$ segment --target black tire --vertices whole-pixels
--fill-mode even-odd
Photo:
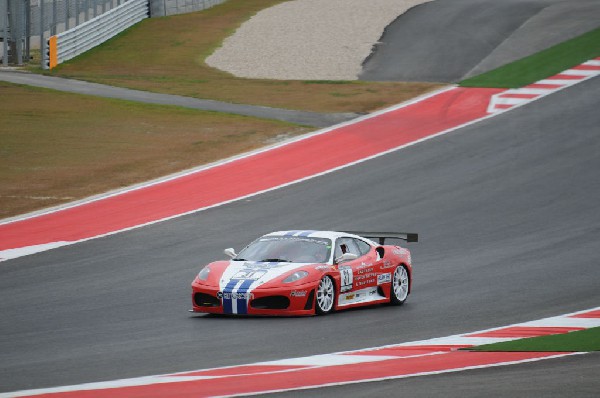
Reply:
[[[335,287],[333,280],[330,276],[324,276],[319,282],[315,292],[315,311],[317,315],[324,315],[332,312],[334,308],[335,300],[336,296]]]
[[[410,281],[408,271],[405,266],[399,265],[394,271],[392,277],[392,281],[390,291],[390,303],[393,305],[402,305],[407,300],[409,292],[410,286]]]

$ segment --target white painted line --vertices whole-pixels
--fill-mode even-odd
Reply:
[[[590,60],[588,61],[583,63],[583,65],[594,66],[600,66],[600,60]]]
[[[255,365],[267,365],[290,366],[305,366],[318,367],[333,366],[371,362],[376,362],[399,358],[396,356],[370,355],[352,355],[330,354],[321,354],[323,355],[318,355],[280,360],[255,363]]]
[[[569,86],[578,83],[583,80],[579,79],[544,79],[535,83],[542,84],[548,84],[564,86]]]
[[[0,262],[40,252],[72,244],[73,242],[61,241],[59,242],[54,242],[46,244],[30,246],[22,248],[11,249],[0,251]]]
[[[600,318],[581,318],[559,317],[549,318],[541,320],[528,322],[520,324],[517,326],[534,327],[566,327],[583,328],[587,328],[600,327]]]
[[[589,70],[581,70],[572,69],[561,72],[562,75],[583,76],[586,77],[594,76],[599,73],[599,71]]]
[[[549,94],[554,91],[554,89],[534,88],[520,88],[518,89],[510,90],[504,93],[515,93],[524,94],[541,95],[545,95]]]
[[[443,337],[420,341],[400,344],[399,346],[414,346],[441,345],[464,346],[462,345],[472,346],[490,344],[515,340],[520,339],[520,338],[477,337],[468,337],[464,335],[455,335],[453,336]],[[481,333],[479,332],[474,332],[474,334]]]
[[[501,105],[516,105],[525,102],[529,101],[531,99],[525,98],[505,97],[497,97],[496,100],[496,106]]]

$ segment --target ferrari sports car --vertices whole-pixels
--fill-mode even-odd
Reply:
[[[373,232],[291,231],[279,231],[262,236],[237,253],[231,248],[223,251],[231,260],[210,263],[201,270],[192,283],[192,313],[256,315],[322,315],[337,310],[381,303],[402,304],[407,300],[412,284],[412,266],[410,251],[398,245],[384,245],[387,239],[403,240],[409,242],[418,242],[418,235],[413,233]]]

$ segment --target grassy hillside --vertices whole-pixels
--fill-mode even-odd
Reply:
[[[325,112],[368,112],[389,105],[398,103],[439,86],[430,83],[345,82],[341,81],[282,81],[238,78],[208,66],[203,62],[215,49],[245,21],[260,10],[281,2],[281,0],[230,0],[220,5],[200,12],[145,20],[100,46],[54,69],[51,74],[136,89],[230,102]]]
[[[0,82],[0,92],[11,100],[3,102],[3,113],[12,117],[3,119],[0,125],[0,219],[123,187],[224,158],[265,145],[278,137],[305,133],[307,129],[282,122],[193,110],[169,106],[150,105],[60,92]]]

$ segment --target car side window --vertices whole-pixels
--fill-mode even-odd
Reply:
[[[345,253],[351,253],[356,255],[359,257],[362,255],[357,244],[354,239],[350,238],[340,238],[336,241],[335,250],[335,258],[339,257]]]
[[[371,249],[371,245],[359,239],[354,239],[355,242],[357,246],[361,256],[364,255],[366,255]]]

